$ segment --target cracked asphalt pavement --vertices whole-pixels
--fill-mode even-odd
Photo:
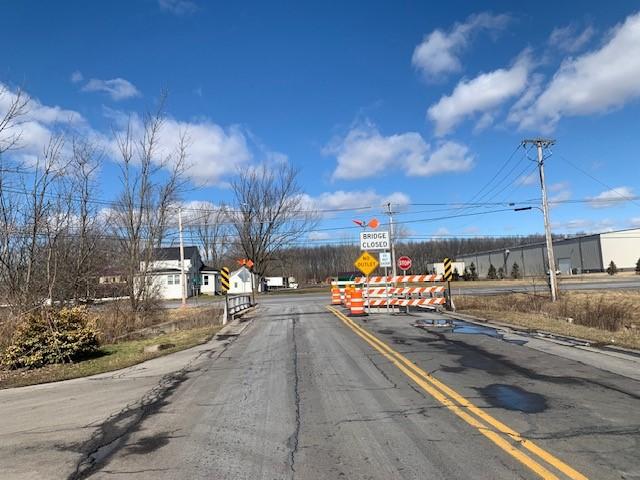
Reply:
[[[171,479],[489,479],[540,478],[532,470],[489,440],[477,429],[471,427],[325,308],[327,298],[295,295],[265,298],[242,334],[235,339],[220,340],[115,373],[54,384],[0,391],[0,479],[162,478]],[[602,353],[508,333],[495,336],[489,329],[416,327],[416,321],[431,316],[396,316],[374,315],[356,322],[402,356],[587,477],[595,479],[640,479],[640,358]]]

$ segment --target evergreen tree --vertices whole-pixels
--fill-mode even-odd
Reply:
[[[478,275],[476,267],[473,261],[470,265],[469,270],[469,272],[470,280],[474,281],[478,279]]]
[[[469,271],[465,265],[464,271],[462,276],[464,281],[469,281],[470,277],[470,275]]]
[[[458,281],[460,277],[460,274],[457,268],[458,267],[455,267],[452,273],[452,280],[454,281]]]
[[[497,273],[497,278],[501,280],[505,278],[505,272],[503,267],[499,267]]]
[[[494,264],[490,264],[487,275],[487,278],[493,280],[497,279],[497,275],[496,268],[492,265]]]
[[[616,265],[612,259],[606,271],[609,275],[615,275],[618,271],[618,269]]]
[[[514,262],[511,272],[511,277],[514,279],[519,279],[520,277],[520,275],[519,266],[517,262]]]
[[[640,258],[639,258],[636,264],[635,271],[636,274],[640,275]]]

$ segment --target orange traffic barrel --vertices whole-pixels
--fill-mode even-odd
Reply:
[[[351,306],[351,300],[353,289],[353,287],[349,286],[348,285],[345,289],[345,305],[348,310]]]
[[[361,316],[365,315],[364,305],[364,301],[362,291],[357,289],[352,292],[350,311],[350,316]]]
[[[341,299],[340,290],[337,286],[333,286],[331,289],[331,304],[333,305],[337,305],[341,304]]]

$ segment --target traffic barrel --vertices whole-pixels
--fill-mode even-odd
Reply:
[[[348,285],[345,289],[345,305],[348,310],[351,306],[351,298],[353,290],[353,287],[349,286]]]
[[[364,301],[361,289],[357,289],[352,292],[351,301],[350,312],[350,316],[361,316],[365,315],[364,305]]]
[[[331,304],[334,305],[340,305],[341,303],[341,298],[340,291],[339,287],[335,286],[331,288]]]

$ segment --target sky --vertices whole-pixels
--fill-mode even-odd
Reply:
[[[206,2],[202,0],[161,0],[36,2],[0,0],[0,42],[4,46],[0,71],[0,116],[10,95],[20,86],[34,100],[24,129],[22,149],[12,154],[26,161],[40,150],[48,134],[63,128],[108,144],[110,135],[154,106],[163,90],[169,92],[162,148],[171,149],[181,131],[189,135],[190,187],[184,202],[232,202],[229,180],[240,169],[256,164],[290,162],[300,170],[301,205],[324,210],[320,222],[309,235],[309,242],[341,242],[358,236],[353,219],[385,218],[383,206],[390,201],[399,227],[407,239],[484,235],[524,235],[543,231],[542,217],[538,209],[516,212],[512,208],[538,202],[540,195],[534,148],[520,145],[523,139],[545,137],[556,141],[544,154],[554,233],[596,232],[640,226],[640,80],[640,5],[635,2],[423,2],[395,1],[339,2]],[[100,168],[100,198],[112,199],[118,188],[118,159],[107,153]]]

